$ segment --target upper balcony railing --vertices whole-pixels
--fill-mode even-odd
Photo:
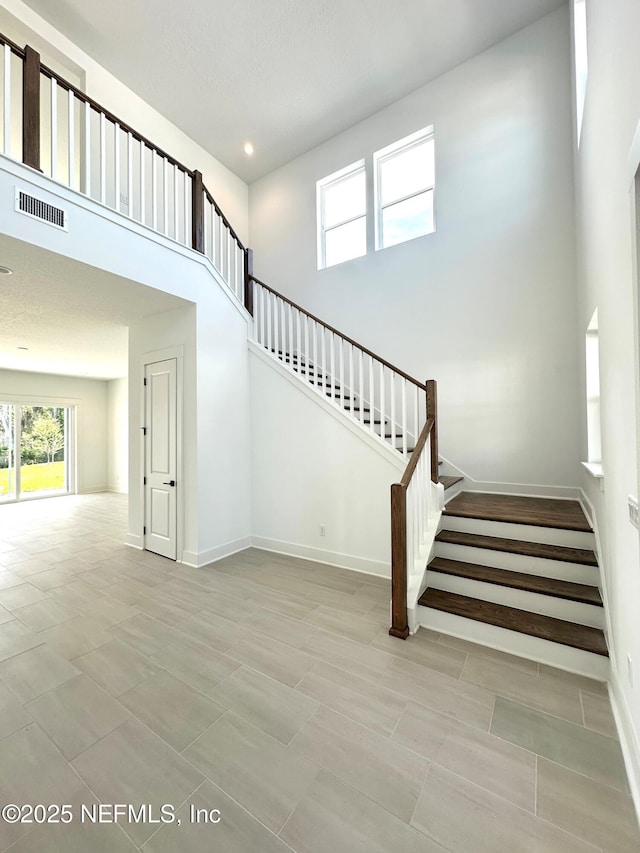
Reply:
[[[202,174],[185,166],[42,63],[39,54],[29,46],[22,48],[0,34],[2,53],[1,73],[2,147],[3,153],[166,237],[206,255],[240,302],[250,310],[248,277],[250,264],[249,250],[245,248],[202,180]]]

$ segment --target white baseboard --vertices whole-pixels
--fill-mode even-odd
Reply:
[[[619,737],[631,793],[639,823],[640,823],[640,741],[634,727],[630,711],[620,684],[619,674],[612,665],[609,683],[609,695]]]
[[[142,536],[128,532],[125,537],[125,544],[136,549],[140,550],[144,550],[144,541]]]
[[[108,486],[105,491],[111,493],[127,495],[129,491],[125,488],[118,488],[114,486]]]
[[[251,547],[252,541],[250,537],[243,537],[202,552],[183,551],[182,558],[179,562],[194,568],[200,568],[207,565]]]
[[[514,483],[476,480],[463,470],[458,467],[440,454],[446,473],[452,473],[464,477],[464,482],[460,484],[463,491],[476,491],[523,496],[544,497],[563,499],[580,500],[581,490],[577,487]]]
[[[252,546],[263,550],[286,555],[298,557],[314,562],[322,563],[378,577],[390,578],[390,567],[387,563],[304,545],[278,540],[254,536],[251,540]]]

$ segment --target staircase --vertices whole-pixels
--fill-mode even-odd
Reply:
[[[418,602],[418,620],[421,625],[592,677],[607,678],[608,652],[603,630],[604,620],[603,602],[598,587],[599,573],[593,532],[578,501],[468,492],[461,492],[447,503],[435,541],[435,554],[427,566],[425,591]]]
[[[364,396],[360,397],[357,392],[353,392],[347,387],[340,385],[339,380],[333,379],[320,367],[302,357],[285,351],[275,352],[272,348],[271,353],[285,364],[302,379],[319,390],[363,426],[367,428],[379,437],[383,439],[398,451],[403,452],[402,442],[404,437],[396,424],[393,429],[389,417],[382,418],[379,412],[374,409],[373,414],[370,405]],[[413,445],[410,440],[406,449],[407,454],[413,453]]]

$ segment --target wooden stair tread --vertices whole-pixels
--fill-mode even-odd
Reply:
[[[439,478],[439,482],[443,485],[445,490],[446,490],[464,479],[462,476],[458,476],[441,475]]]
[[[604,656],[609,656],[603,632],[599,629],[477,599],[431,588],[426,590],[418,602],[423,606],[460,616],[589,652]]]
[[[594,586],[501,569],[436,557],[428,565],[427,570],[530,592],[597,606],[603,606],[599,590]]]
[[[526,556],[594,566],[598,565],[596,556],[592,551],[570,547],[522,541],[456,531],[442,530],[436,537],[436,541],[445,543],[518,554]]]
[[[547,498],[527,497],[512,495],[466,492],[462,492],[446,505],[445,514],[451,516],[482,519],[486,520],[530,525],[586,532],[593,532],[578,501]]]

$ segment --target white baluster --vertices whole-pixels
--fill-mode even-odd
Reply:
[[[293,366],[294,345],[293,332],[293,310],[291,305],[287,303],[288,321],[288,337],[287,348],[289,355],[289,365],[291,369]]]
[[[120,159],[120,127],[117,121],[114,125],[114,162],[115,184],[115,190],[114,207],[116,211],[120,212],[120,180],[121,176]]]
[[[218,241],[219,235],[219,219],[214,206],[212,206],[212,262],[217,270],[219,259]]]
[[[402,444],[402,453],[406,458],[407,452],[407,406],[406,383],[406,379],[401,376],[401,422]]]
[[[359,348],[358,353],[358,381],[359,385],[358,389],[359,403],[359,414],[361,425],[364,420],[364,376],[363,353]]]
[[[156,152],[152,147],[151,151],[152,169],[152,227],[156,232],[158,229],[158,200],[157,183],[158,185],[157,163],[158,157]]]
[[[51,78],[50,98],[51,114],[51,177],[57,181],[58,173],[57,153],[58,147],[58,131],[57,84],[54,78]]]
[[[168,162],[166,158],[163,158],[163,234],[168,237],[169,225],[169,195],[168,178],[169,174],[168,167]]]
[[[374,431],[375,409],[375,384],[374,365],[372,356],[369,356],[369,398],[370,420],[369,428],[372,434]]]
[[[223,224],[222,217],[218,215],[218,229],[219,247],[218,266],[218,270],[222,276],[223,274],[224,247],[224,243]]]
[[[304,337],[305,341],[304,350],[304,374],[308,380],[309,374],[309,359],[310,349],[309,326],[309,318],[305,313],[304,318]]]
[[[386,415],[385,414],[385,379],[384,366],[381,361],[379,364],[379,383],[380,387],[379,398],[379,406],[381,425],[381,437],[384,439],[386,431],[385,426]]]
[[[333,332],[330,332],[330,364],[330,384],[332,392],[332,401],[335,402],[335,387],[336,383],[335,379],[336,375],[335,368],[335,336]]]
[[[191,236],[189,232],[189,194],[190,178],[186,171],[182,173],[183,179],[183,210],[184,232],[184,246],[190,246],[191,242]]]
[[[267,292],[267,347],[270,352],[272,352],[272,325],[271,321],[272,307],[272,294],[269,292]]]
[[[102,204],[106,204],[106,119],[104,113],[100,113],[100,200]]]
[[[254,315],[254,321],[253,325],[254,339],[256,342],[261,343],[260,336],[260,324],[259,301],[259,290],[256,282],[252,280],[251,284],[253,293]]]
[[[354,372],[353,345],[349,343],[349,410],[352,417],[354,416]]]
[[[320,326],[321,344],[321,375],[319,378],[319,383],[320,389],[323,395],[327,389],[327,383],[326,379],[327,371],[326,335],[326,330],[324,326]],[[331,389],[331,399],[333,399],[333,389]]]
[[[280,347],[281,357],[284,363],[286,356],[287,347],[286,336],[286,315],[285,308],[287,303],[285,303],[281,300],[279,300],[280,315],[281,333]]]
[[[173,188],[174,224],[174,238],[177,242],[179,239],[179,217],[178,213],[179,203],[178,176],[178,167],[173,163]]]
[[[146,146],[144,142],[140,140],[140,204],[140,222],[145,225],[146,209]]]
[[[340,397],[340,405],[344,410],[344,381],[345,377],[344,362],[344,341],[341,337],[339,340],[339,375]]]
[[[390,431],[391,435],[390,442],[393,448],[396,449],[396,443],[395,439],[396,431],[396,373],[392,371],[390,373],[390,384],[391,406],[391,429]]]
[[[419,434],[419,405],[418,386],[413,385],[413,402],[414,424],[414,432],[415,438],[414,447],[418,440]]]
[[[296,350],[295,355],[297,355],[297,361],[295,364],[292,359],[292,366],[295,369],[294,365],[297,364],[297,368],[298,372],[301,372],[301,335],[300,312],[299,310],[296,310]],[[292,357],[294,354],[292,352]]]
[[[317,387],[318,381],[318,352],[317,329],[317,325],[316,321],[312,320],[312,335],[313,347],[312,354],[313,382]]]
[[[75,97],[73,91],[69,89],[68,94],[68,163],[69,187],[73,189],[75,181],[74,179],[75,175]]]
[[[85,101],[84,106],[85,132],[85,192],[87,196],[91,196],[91,108],[89,103]]]
[[[129,218],[133,218],[133,137],[131,132],[128,132],[127,139],[127,200],[128,214]]]
[[[11,156],[11,50],[8,44],[4,44],[4,76],[3,99],[3,105],[4,111],[3,122],[4,152],[7,156]]]
[[[230,287],[232,287],[231,270],[231,236],[230,231],[227,227],[226,232],[227,239],[226,240],[226,279]]]

